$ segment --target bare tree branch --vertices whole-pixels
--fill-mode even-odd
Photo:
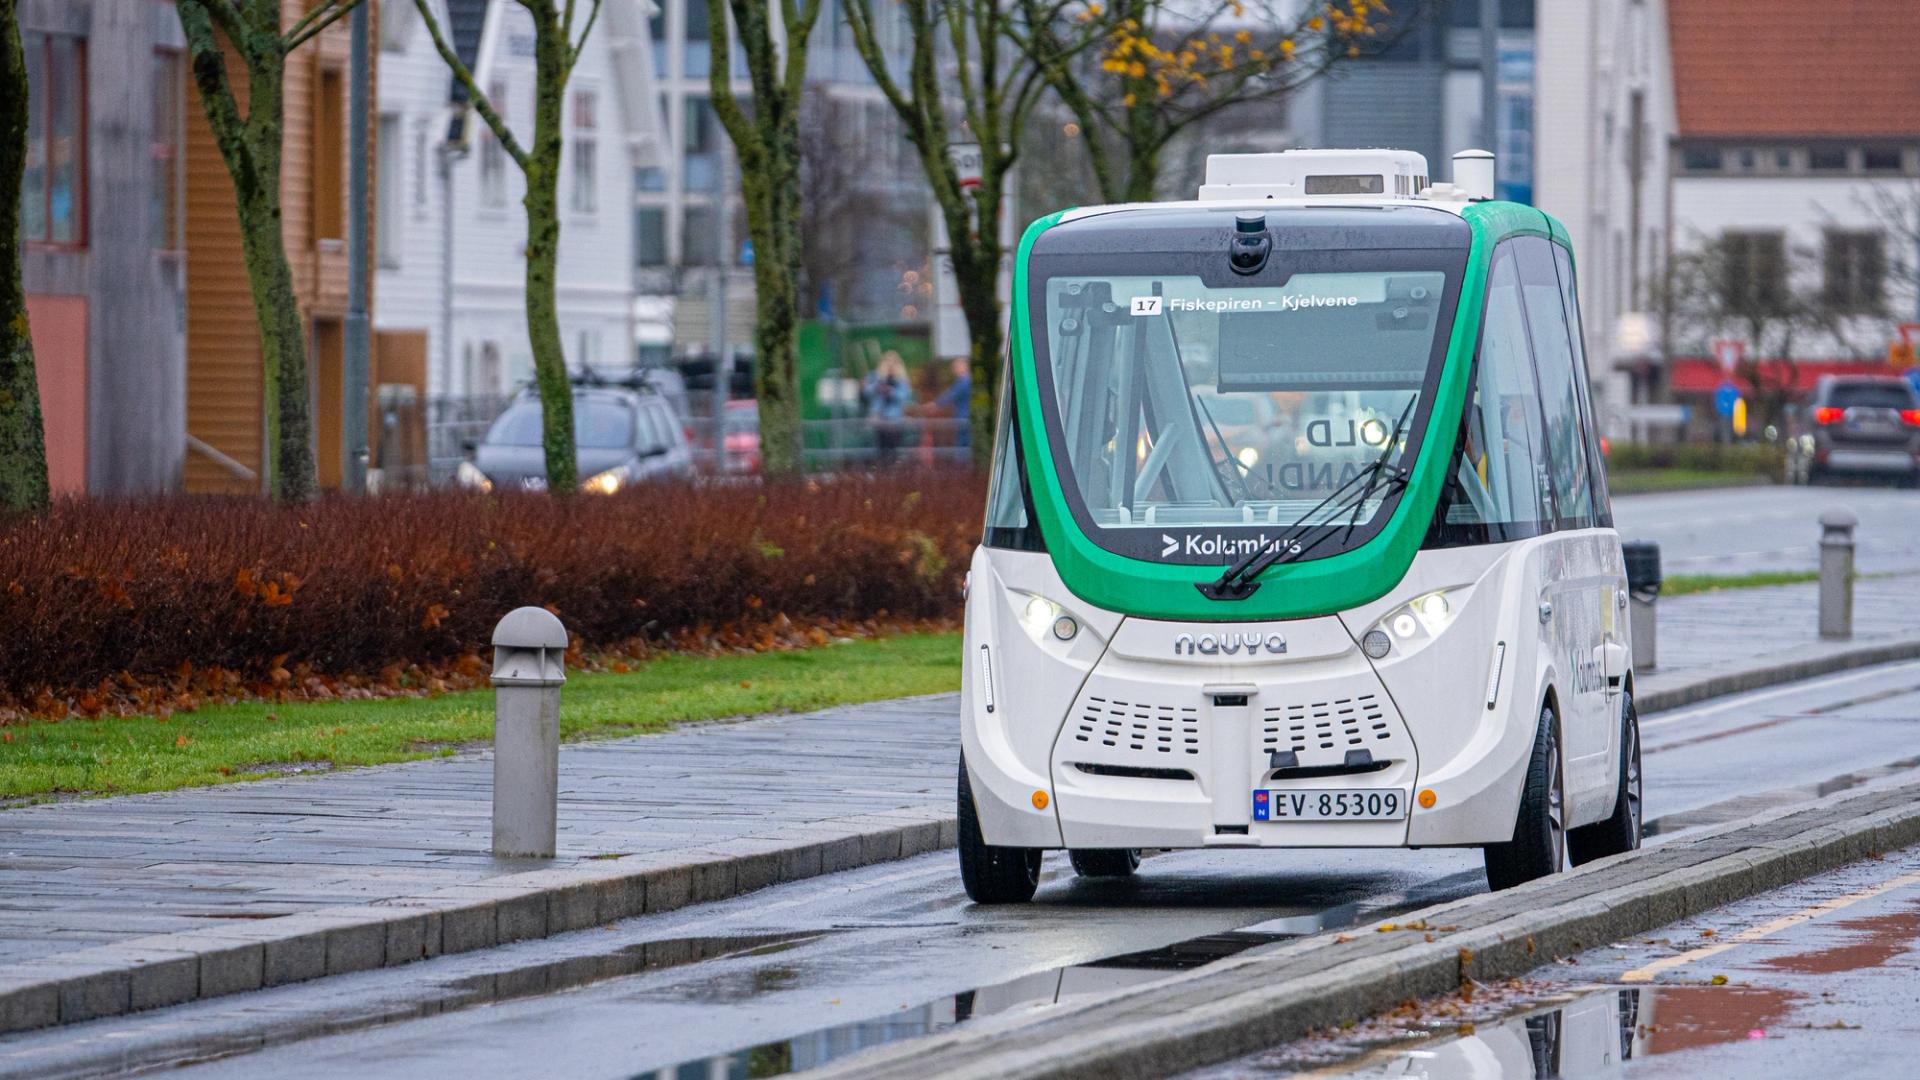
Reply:
[[[591,5],[585,25],[575,41],[569,46],[567,68],[569,78],[583,51],[601,10],[603,0],[591,0]],[[568,0],[567,10],[564,24],[567,32],[571,33],[574,8],[574,0]]]
[[[305,43],[318,35],[361,4],[366,0],[323,0],[298,22],[282,39],[280,49],[283,55],[291,53]]]
[[[529,167],[529,156],[486,94],[479,87],[472,73],[452,49],[430,7],[429,0],[415,0],[415,5],[429,31],[436,49],[466,93],[475,110],[486,123],[509,156],[523,172]]]

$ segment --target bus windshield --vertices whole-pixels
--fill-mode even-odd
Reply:
[[[1324,557],[1366,542],[1389,513],[1398,485],[1373,482],[1385,466],[1410,466],[1451,323],[1461,259],[1452,251],[1295,253],[1250,279],[1215,272],[1222,259],[1148,255],[1103,260],[1123,273],[1061,272],[1037,278],[1034,309],[1045,321],[1034,329],[1040,386],[1054,458],[1076,518],[1096,543],[1123,554],[1166,562],[1229,563],[1301,527],[1323,531],[1302,558]]]

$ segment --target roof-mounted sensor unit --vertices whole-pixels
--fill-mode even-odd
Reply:
[[[1202,201],[1236,201],[1314,197],[1353,198],[1413,198],[1428,186],[1426,158],[1417,152],[1389,149],[1348,150],[1298,149],[1274,153],[1209,155],[1205,180],[1197,196]]]

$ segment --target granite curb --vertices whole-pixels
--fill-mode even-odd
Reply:
[[[946,807],[914,807],[808,824],[771,837],[723,841],[695,850],[623,857],[512,874],[409,896],[134,939],[20,962],[0,975],[0,1034],[112,1016],[538,938],[748,893],[768,886],[896,860],[954,846],[958,826]],[[1648,676],[1638,696],[1643,714],[1870,664],[1920,657],[1920,636],[1848,648],[1819,647],[1763,663],[1717,667],[1703,672]]]
[[[1774,811],[1503,892],[1473,895],[1346,934],[1324,933],[1260,955],[1243,956],[1092,1001],[1040,1012],[982,1019],[943,1034],[882,1047],[828,1067],[815,1076],[922,1080],[931,1077],[1129,1080],[1170,1075],[1242,1056],[1338,1023],[1383,1012],[1407,1000],[1452,993],[1468,979],[1484,982],[1521,976],[1535,967],[1868,857],[1920,843],[1920,783],[1834,795],[1810,806]]]
[[[1668,710],[1712,699],[1863,667],[1920,658],[1920,635],[1908,635],[1859,644],[1821,643],[1751,661],[1740,661],[1692,668],[1670,674],[1655,672],[1639,678],[1635,701],[1641,714]]]
[[[584,861],[369,903],[157,935],[24,961],[0,974],[0,1034],[100,1018],[334,975],[362,971],[581,929],[729,897],[777,884],[914,856],[954,845],[956,823],[945,808],[902,809],[808,825],[805,839],[735,839],[697,850]]]

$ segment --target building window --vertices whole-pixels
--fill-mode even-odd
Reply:
[[[1708,172],[1720,170],[1723,166],[1722,151],[1717,147],[1685,146],[1681,153],[1682,167],[1688,172]]]
[[[1872,173],[1896,173],[1902,170],[1902,152],[1898,147],[1878,146],[1870,146],[1862,149],[1862,171]]]
[[[343,240],[345,232],[345,101],[345,77],[339,68],[322,68],[319,74],[314,116],[314,151],[312,223],[314,240],[322,242]]]
[[[666,208],[654,206],[637,208],[635,219],[635,254],[637,266],[644,268],[655,268],[667,265],[666,231]]]
[[[21,189],[21,233],[25,241],[66,245],[84,245],[86,200],[85,47],[81,37],[28,33],[21,35],[29,88],[27,151]]]
[[[571,205],[575,212],[590,214],[597,210],[597,94],[585,90],[574,93],[574,127],[573,166]]]
[[[682,142],[684,153],[682,159],[682,188],[687,191],[711,191],[717,186],[719,166],[718,123],[709,98],[702,96],[687,96],[683,103]]]
[[[1783,306],[1785,297],[1785,269],[1784,234],[1780,232],[1730,232],[1722,233],[1720,241],[1721,271],[1720,289],[1723,302],[1732,311],[1776,310]]]
[[[683,74],[689,78],[706,78],[710,72],[711,60],[709,41],[710,31],[709,11],[706,0],[683,0],[684,14]],[[741,55],[745,50],[733,49],[734,55]]]
[[[379,118],[377,150],[377,186],[375,198],[375,242],[378,261],[382,267],[396,268],[400,265],[401,233],[398,216],[404,197],[402,190],[404,174],[403,166],[404,140],[401,116],[394,114],[382,114]]]
[[[506,152],[488,124],[476,116],[473,122],[479,125],[481,142],[479,166],[479,177],[482,204],[493,207],[504,206],[506,202]],[[496,81],[489,87],[487,97],[503,122],[507,121],[507,89],[504,82]]]
[[[150,221],[152,246],[159,251],[178,251],[184,248],[183,215],[183,161],[180,152],[184,132],[185,70],[182,55],[169,49],[154,53],[150,143]]]
[[[1816,172],[1845,172],[1848,168],[1848,154],[1846,149],[1833,147],[1816,147],[1809,150],[1808,155],[1809,170]]]
[[[429,207],[430,157],[432,150],[432,122],[425,118],[415,118],[412,153],[412,216],[414,221],[423,222],[427,220]]]
[[[1885,256],[1882,234],[1871,231],[1849,231],[1833,229],[1826,231],[1824,241],[1824,300],[1835,310],[1864,313],[1879,313],[1884,305]]]
[[[680,260],[682,266],[716,266],[717,221],[712,205],[692,204],[684,207]]]

